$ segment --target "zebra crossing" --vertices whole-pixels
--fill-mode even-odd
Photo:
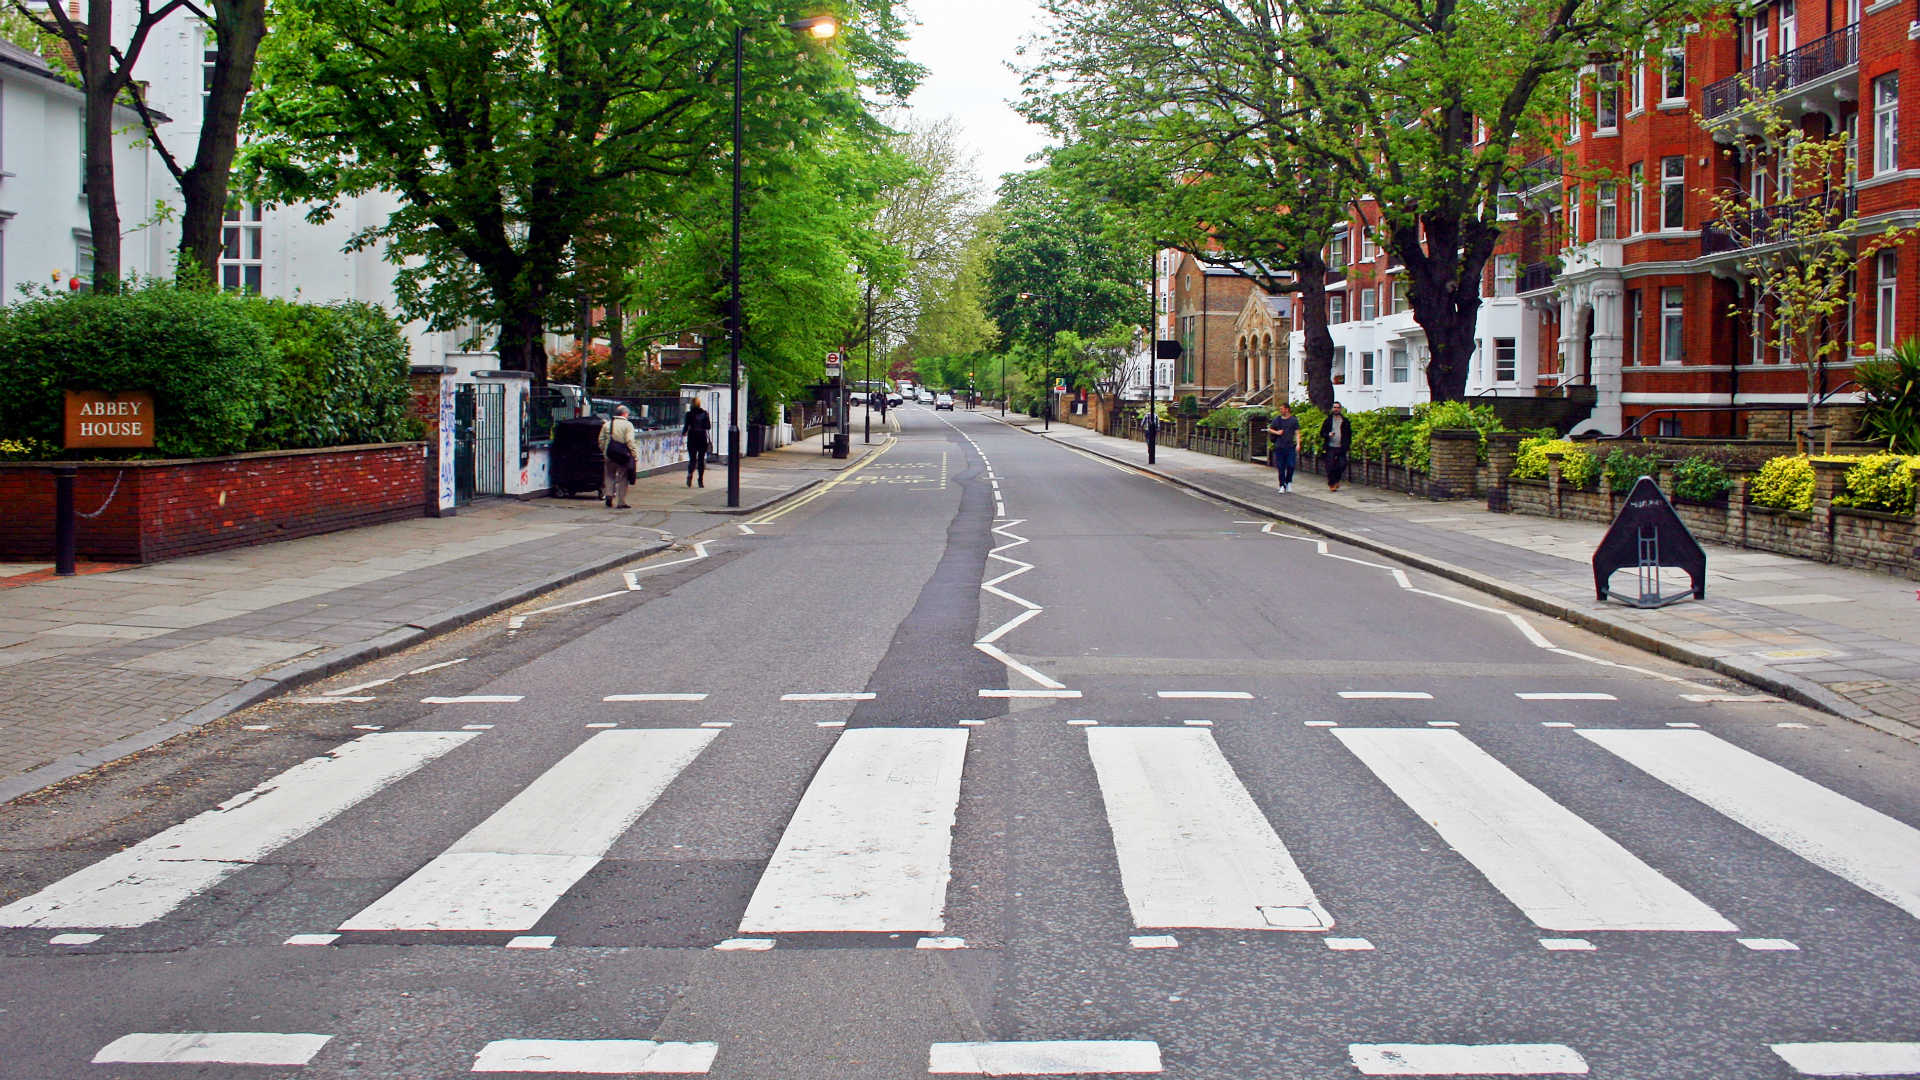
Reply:
[[[956,822],[973,727],[841,729],[789,816],[738,923],[736,943],[793,934],[884,933],[955,944],[946,917]],[[1446,844],[1437,858],[1461,859],[1541,932],[1737,933],[1736,923],[1497,759],[1458,728],[1333,726],[1322,730]],[[1264,930],[1327,934],[1338,923],[1281,837],[1300,823],[1269,820],[1208,727],[1087,724],[1074,733],[1093,771],[1131,923],[1138,930]],[[728,728],[598,729],[449,847],[423,858],[409,876],[334,926],[341,933],[488,931],[525,935],[565,903],[574,888]],[[130,930],[154,922],[393,784],[408,782],[484,731],[372,732],[298,765],[224,803],[0,908],[0,928],[87,931]],[[1698,728],[1577,729],[1568,732],[1794,855],[1913,915],[1920,915],[1920,831]],[[1738,939],[1751,950],[1792,951],[1792,941],[1758,936]],[[1591,948],[1583,938],[1546,937],[1550,949]],[[1328,948],[1358,950],[1360,939],[1328,937]],[[57,939],[80,945],[98,940],[82,933]]]

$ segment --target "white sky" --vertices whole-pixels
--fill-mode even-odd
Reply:
[[[978,154],[976,165],[984,199],[991,202],[1001,174],[1031,168],[1024,158],[1047,145],[1044,131],[1029,124],[1007,104],[1020,96],[1019,76],[1007,67],[1024,38],[1039,28],[1039,9],[1029,0],[912,0],[908,9],[921,25],[912,27],[906,53],[929,70],[926,78],[909,101],[915,115],[928,119],[951,116],[961,128],[963,142]]]

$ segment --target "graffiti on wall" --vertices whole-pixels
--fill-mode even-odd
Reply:
[[[439,415],[439,455],[438,506],[443,509],[453,507],[456,501],[455,460],[454,440],[456,432],[455,399],[454,387],[450,384],[443,383],[440,392]]]

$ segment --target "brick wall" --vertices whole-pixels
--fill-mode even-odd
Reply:
[[[313,450],[269,452],[200,460],[79,463],[75,491],[76,512],[98,516],[77,519],[78,555],[102,561],[148,562],[422,516],[422,444],[416,442]],[[0,521],[0,558],[47,560],[53,555],[55,481],[45,464],[0,464],[0,502],[8,511]]]

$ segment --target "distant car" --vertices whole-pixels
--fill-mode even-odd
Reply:
[[[922,387],[917,393],[919,402],[930,404],[935,401],[934,393]]]
[[[936,411],[943,409],[951,411],[955,408],[953,394],[946,392],[941,392],[935,398],[934,407]]]
[[[888,405],[896,407],[904,403],[900,392],[894,391],[888,393]]]
[[[848,398],[850,406],[865,406],[868,395],[866,391],[862,390],[854,390],[849,392]]]

